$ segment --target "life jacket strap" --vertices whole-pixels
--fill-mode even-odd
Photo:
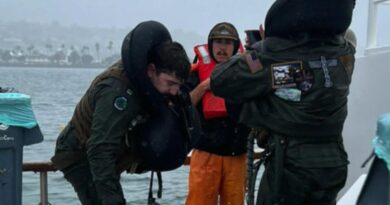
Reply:
[[[159,205],[159,203],[157,203],[155,198],[153,196],[153,185],[154,171],[151,171],[151,175],[149,189],[148,201],[148,205]],[[157,198],[161,198],[162,196],[162,176],[160,171],[156,171],[157,179],[158,181],[158,185]]]

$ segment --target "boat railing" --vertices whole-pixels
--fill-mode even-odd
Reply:
[[[377,19],[378,7],[381,6],[390,5],[390,0],[372,0],[368,1],[368,10],[367,37],[366,42],[365,55],[370,55],[375,54],[381,52],[388,51],[390,46],[389,45],[385,46],[378,46],[377,43]]]
[[[25,162],[27,163],[23,163],[23,167],[22,168],[23,172],[35,172],[35,173],[39,172],[40,176],[40,201],[39,205],[51,205],[48,201],[48,183],[47,176],[48,172],[53,172],[57,171],[57,168],[50,162]]]
[[[48,200],[48,172],[56,172],[58,169],[51,163],[53,162],[24,162],[22,168],[23,172],[31,172],[38,173],[39,171],[40,177],[40,201],[39,205],[50,205],[50,204]],[[184,165],[189,165],[191,160],[191,156],[188,156],[185,161]],[[261,152],[256,152],[255,151],[254,156],[255,159],[259,159],[261,155]]]

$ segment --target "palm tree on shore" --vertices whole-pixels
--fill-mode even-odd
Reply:
[[[108,49],[110,53],[111,56],[112,54],[113,46],[113,42],[114,41],[110,40],[107,48],[108,48]]]
[[[100,49],[100,45],[97,41],[95,44],[96,55],[97,59],[96,59],[99,63],[100,61],[100,52],[99,54]]]
[[[35,48],[36,47],[32,44],[28,46],[27,49],[29,55],[31,56],[33,52],[33,51]]]
[[[47,53],[47,55],[50,55],[52,52],[53,47],[52,44],[48,43],[46,43],[45,46]]]

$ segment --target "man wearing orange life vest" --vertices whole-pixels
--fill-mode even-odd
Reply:
[[[232,56],[236,54],[240,47],[240,41],[237,31],[233,25],[225,21],[214,26],[211,30],[208,37],[208,45],[203,45],[195,46],[194,49],[198,62],[192,66],[192,71],[189,80],[188,85],[192,90],[190,94],[192,102],[197,107],[201,117],[201,123],[203,132],[200,138],[194,142],[194,148],[191,158],[189,180],[189,191],[185,205],[215,205],[218,199],[221,205],[243,205],[245,192],[246,160],[246,138],[248,133],[248,129],[242,125],[238,125],[238,114],[241,106],[231,104],[218,97],[214,96],[209,89],[210,75],[216,64],[225,62]]]

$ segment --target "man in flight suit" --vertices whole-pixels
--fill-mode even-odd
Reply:
[[[157,22],[150,21],[139,24],[124,40],[124,45],[129,42],[133,44],[138,42],[130,38],[144,37],[150,33],[150,28],[158,27],[156,33],[161,30],[167,37],[157,44],[152,46],[150,50],[144,52],[146,56],[145,65],[135,65],[131,65],[131,69],[137,66],[143,67],[136,76],[128,77],[135,70],[128,70],[130,62],[124,60],[131,54],[122,51],[122,59],[97,76],[78,104],[71,120],[60,134],[57,140],[55,154],[52,160],[55,166],[63,172],[65,177],[73,186],[80,200],[83,205],[125,205],[126,203],[120,182],[120,173],[125,170],[132,172],[143,172],[137,167],[139,160],[127,150],[133,150],[141,145],[134,143],[134,130],[141,124],[148,120],[147,115],[151,115],[149,107],[150,102],[151,90],[167,99],[177,96],[180,86],[187,77],[190,69],[190,63],[183,47],[178,43],[171,41],[169,34],[164,26]],[[140,83],[145,83],[153,89],[144,90]],[[135,54],[144,53],[138,50],[131,53]],[[136,83],[136,79],[141,79],[145,82]],[[141,49],[148,45],[140,45]],[[134,160],[124,157],[128,155]],[[128,160],[121,161],[122,157]]]
[[[267,31],[269,25],[277,27],[279,13],[288,8],[290,13],[294,13],[295,9],[284,5],[290,3],[299,9],[301,5],[295,1],[287,1],[279,0],[270,10],[276,15],[267,17],[264,40],[252,46],[254,50],[248,52],[241,56],[235,56],[228,61],[217,66],[213,72],[210,81],[211,89],[215,95],[225,98],[226,101],[245,102],[241,117],[241,121],[259,133],[269,132],[265,150],[266,155],[265,168],[260,185],[257,204],[264,205],[278,204],[299,205],[335,205],[338,193],[345,184],[347,173],[347,155],[343,146],[342,131],[347,114],[347,100],[354,64],[355,45],[344,38],[343,33],[349,25],[350,18],[347,25],[338,25],[341,30],[321,30],[321,22],[316,22],[316,28],[311,31],[311,22],[297,16],[285,19],[291,21],[281,23],[289,26],[300,25],[292,34],[282,28]],[[344,1],[349,9],[340,12],[351,12],[347,16],[352,16],[353,1]],[[270,23],[272,18],[273,24],[267,24],[267,19]],[[301,27],[308,30],[301,31]]]

